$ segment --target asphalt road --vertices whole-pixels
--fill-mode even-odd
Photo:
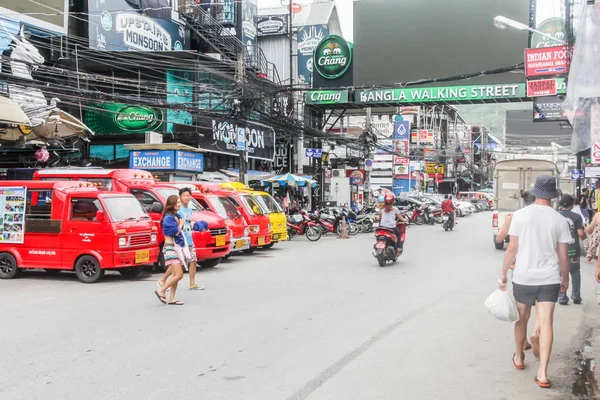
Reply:
[[[532,382],[538,367],[530,351],[526,357],[527,369],[515,372],[510,361],[513,350],[511,324],[497,321],[488,314],[482,303],[495,288],[503,253],[492,248],[489,212],[461,219],[454,232],[444,232],[440,226],[409,227],[405,253],[398,262],[380,269],[372,255],[373,235],[360,235],[347,240],[326,237],[314,244],[300,238],[248,256],[236,257],[214,269],[200,272],[198,280],[208,288],[200,293],[181,289],[178,298],[186,303],[183,307],[161,305],[153,294],[157,276],[148,274],[135,281],[124,281],[119,274],[109,273],[101,284],[81,285],[70,272],[51,277],[42,272],[25,272],[19,280],[0,281],[0,302],[3,306],[0,321],[0,400],[210,399],[214,400],[435,399],[567,399],[561,389],[569,384],[571,350],[579,338],[585,311],[598,307],[592,296],[591,266],[584,264],[584,306],[559,307],[556,318],[556,342],[550,374],[556,389],[543,391]]]

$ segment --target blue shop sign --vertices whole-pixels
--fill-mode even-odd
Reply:
[[[157,170],[186,171],[199,173],[203,172],[204,162],[204,155],[200,153],[187,152],[183,151],[163,150],[148,150],[144,151],[130,151],[130,169]]]

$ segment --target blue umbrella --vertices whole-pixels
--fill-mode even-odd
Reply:
[[[287,173],[282,175],[276,176],[265,180],[265,182],[276,183],[280,186],[284,186],[288,185],[293,187],[298,186],[303,187],[307,185],[312,185],[310,186],[315,187],[317,183],[316,181],[308,178]]]

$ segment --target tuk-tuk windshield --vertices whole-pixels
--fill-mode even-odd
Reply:
[[[179,198],[179,192],[177,189],[165,188],[161,188],[163,189],[158,189],[158,191],[165,200],[166,201],[170,195],[177,195]],[[189,208],[193,211],[205,211],[205,210],[196,200],[192,198],[189,204]]]
[[[263,213],[262,208],[256,200],[250,195],[239,195],[240,198],[250,213],[255,214],[262,215]]]
[[[227,199],[223,197],[215,196],[210,196],[210,203],[215,212],[220,216],[224,218],[234,218],[240,215],[239,211],[233,203]]]
[[[266,194],[264,194],[256,196],[259,203],[263,204],[270,213],[282,213],[283,211],[277,202],[270,195]]]
[[[127,220],[136,220],[142,218],[149,218],[148,214],[144,210],[138,200],[132,197],[111,197],[103,199],[111,219],[115,222],[121,222]]]

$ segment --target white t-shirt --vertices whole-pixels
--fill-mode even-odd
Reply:
[[[386,212],[382,207],[381,212],[381,218],[380,225],[381,227],[390,228],[396,228],[397,225],[396,220],[396,215],[397,215],[399,211],[396,207],[392,207],[390,211]]]
[[[514,213],[509,231],[509,235],[518,237],[518,249],[513,277],[513,282],[518,284],[531,286],[557,284],[561,283],[558,256],[556,250],[558,243],[570,243],[572,239],[567,220],[551,207],[534,204],[519,210]]]

